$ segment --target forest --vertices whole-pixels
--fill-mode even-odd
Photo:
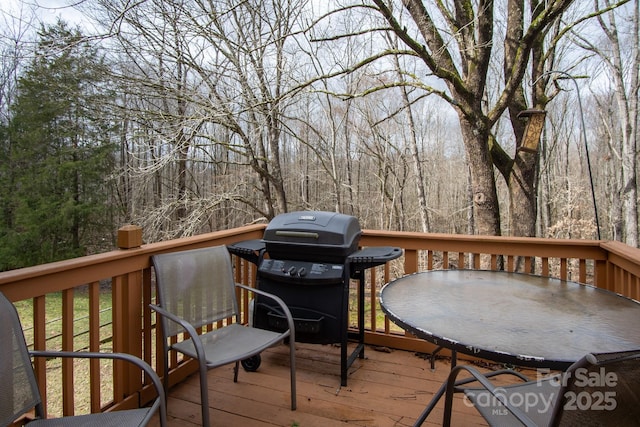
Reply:
[[[441,233],[616,240],[638,247],[638,196],[639,0],[521,0],[140,0],[81,0],[44,7],[25,0],[15,0],[2,6],[0,32],[0,272],[114,249],[117,229],[126,223],[142,226],[146,243],[182,237],[271,220],[276,214],[301,210],[336,211],[356,216],[363,228]]]

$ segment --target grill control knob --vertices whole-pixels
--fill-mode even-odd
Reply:
[[[287,271],[288,274],[292,276],[295,275],[296,272],[296,268],[293,266],[291,266]]]
[[[303,267],[301,267],[298,271],[298,276],[301,277],[307,276],[306,275],[306,269]]]

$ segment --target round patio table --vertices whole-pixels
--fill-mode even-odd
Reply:
[[[588,353],[613,352],[640,348],[640,303],[615,293],[579,283],[534,275],[496,271],[464,270],[436,270],[404,276],[389,283],[381,290],[380,299],[382,309],[393,322],[418,337],[442,347],[466,354],[506,364],[563,370]]]

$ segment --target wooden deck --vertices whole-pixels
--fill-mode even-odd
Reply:
[[[231,365],[208,371],[209,407],[212,424],[220,426],[348,426],[411,426],[444,380],[450,368],[449,360],[438,360],[435,372],[431,372],[428,361],[410,352],[396,350],[376,349],[367,345],[364,359],[355,361],[351,368],[347,387],[340,387],[339,346],[297,343],[297,390],[298,407],[296,411],[290,411],[289,386],[288,347],[280,346],[263,352],[261,368],[256,372],[240,372],[238,383],[233,383],[233,371]],[[199,381],[195,374],[169,391],[168,402],[168,423],[170,427],[200,425]],[[474,409],[466,406],[458,395],[454,404],[453,424],[460,426],[487,425]],[[441,401],[424,425],[441,425],[443,403]]]

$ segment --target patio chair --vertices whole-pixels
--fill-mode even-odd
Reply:
[[[446,382],[445,403],[443,426],[450,426],[454,392],[462,392],[491,426],[558,426],[562,425],[575,426],[636,426],[640,417],[640,348],[638,350],[610,353],[589,354],[570,366],[565,372],[507,386],[497,386],[472,366],[460,365],[452,369]],[[462,371],[469,373],[472,377],[459,380],[457,378]],[[482,387],[469,387],[465,385],[476,380]]]
[[[1,292],[0,294],[0,364],[0,426],[8,426],[34,409],[36,419],[28,423],[29,426],[96,426],[142,426],[147,424],[156,412],[160,412],[160,425],[164,427],[166,423],[164,392],[160,379],[147,363],[129,354],[115,353],[39,351],[28,351],[18,314],[16,308]],[[88,414],[51,419],[45,419],[44,409],[30,357],[51,357],[124,360],[137,366],[145,373],[155,386],[158,395],[150,407],[135,409]]]
[[[200,379],[202,422],[205,427],[209,425],[207,370],[235,362],[234,383],[238,380],[239,362],[258,357],[263,350],[289,339],[290,355],[291,409],[296,410],[295,352],[294,324],[290,311],[280,298],[259,290],[235,283],[230,255],[225,245],[156,255],[152,257],[156,280],[158,305],[150,305],[160,316],[164,339],[165,371],[165,389],[168,390],[168,356],[170,351],[176,351],[198,361]],[[283,317],[287,319],[288,329],[280,333],[240,324],[237,296],[238,289],[243,289],[272,299],[278,303]],[[173,338],[182,333],[187,333],[181,341]],[[258,369],[252,361],[248,366],[253,365],[251,370]],[[215,329],[208,325],[216,325]]]

